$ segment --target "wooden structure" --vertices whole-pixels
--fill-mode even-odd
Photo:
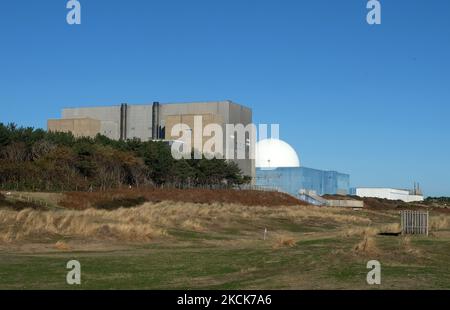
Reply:
[[[408,210],[406,211],[401,211],[401,220],[402,234],[423,235],[427,235],[428,237],[429,231],[429,211],[414,211]]]

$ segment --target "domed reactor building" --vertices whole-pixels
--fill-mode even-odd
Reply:
[[[350,175],[333,171],[326,171],[304,167],[300,166],[300,160],[295,150],[286,142],[276,139],[266,139],[258,142],[256,146],[256,185],[269,188],[275,188],[298,197],[300,193],[309,192],[313,192],[320,196],[327,195],[348,195],[350,190]]]

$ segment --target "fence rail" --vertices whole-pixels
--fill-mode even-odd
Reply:
[[[407,210],[409,211],[401,211],[401,220],[402,234],[423,235],[427,235],[428,237],[429,231],[429,212],[419,211],[413,211]]]

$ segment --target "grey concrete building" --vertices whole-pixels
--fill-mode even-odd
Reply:
[[[213,102],[171,103],[161,103],[155,102],[151,104],[135,105],[125,104],[108,106],[70,108],[62,109],[62,119],[48,121],[48,131],[56,131],[71,132],[76,136],[94,136],[99,133],[115,140],[139,138],[143,141],[156,140],[176,140],[177,137],[171,135],[172,127],[176,124],[183,123],[192,126],[194,116],[202,116],[204,126],[213,123],[221,125],[224,133],[224,148],[226,148],[225,124],[241,124],[245,126],[252,123],[252,110],[244,106],[228,101],[215,101]],[[245,175],[255,177],[255,161],[247,156],[247,159],[235,160]],[[237,139],[232,139],[227,143],[235,143],[234,149],[245,148],[248,154],[249,144],[237,145]]]

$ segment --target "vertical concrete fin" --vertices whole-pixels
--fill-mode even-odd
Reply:
[[[152,111],[152,139],[159,139],[160,137],[159,129],[160,119],[159,106],[159,102],[153,102]]]
[[[127,138],[127,112],[128,106],[126,103],[122,103],[120,109],[120,140],[126,140]]]

